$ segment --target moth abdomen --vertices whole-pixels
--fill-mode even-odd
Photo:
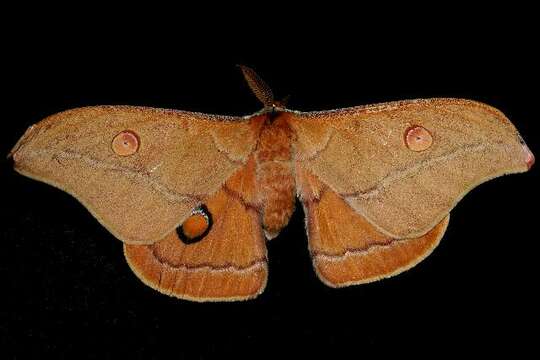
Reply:
[[[263,226],[268,239],[275,237],[288,222],[294,210],[295,196],[295,182],[292,169],[291,130],[286,121],[285,114],[281,113],[270,122],[266,122],[261,132],[255,156],[256,162],[257,180],[259,191],[258,196],[263,208]]]

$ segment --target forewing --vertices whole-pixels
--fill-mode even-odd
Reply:
[[[192,209],[209,196],[215,194],[228,179],[245,164],[255,145],[258,132],[249,119],[228,117],[223,117],[178,111],[126,106],[98,106],[74,109],[53,115],[30,127],[11,152],[18,172],[30,177],[53,185],[73,195],[113,234],[122,241],[133,244],[149,244],[161,239],[171,232],[189,216]],[[115,136],[126,129],[133,132],[140,141],[138,150],[131,156],[120,156],[113,151],[112,142]]]
[[[413,238],[422,236],[432,229],[446,217],[449,212],[466,193],[482,182],[504,174],[527,171],[532,155],[523,142],[516,129],[502,113],[492,107],[472,101],[455,99],[431,99],[397,102],[371,106],[324,112],[302,113],[291,113],[289,122],[296,134],[295,153],[297,164],[314,175],[375,227],[381,233],[393,238]],[[405,132],[413,126],[422,126],[430,132],[433,138],[432,146],[423,151],[411,151],[405,142]]]

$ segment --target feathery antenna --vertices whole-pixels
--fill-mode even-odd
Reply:
[[[237,65],[241,70],[246,81],[248,85],[257,98],[262,102],[265,107],[274,107],[274,98],[273,93],[269,86],[259,76],[254,70],[246,66],[242,65]]]

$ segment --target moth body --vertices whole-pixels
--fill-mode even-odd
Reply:
[[[262,220],[265,234],[268,239],[274,238],[288,222],[294,210],[296,188],[293,171],[291,141],[293,134],[286,120],[287,114],[282,112],[277,114],[269,113],[254,117],[251,121],[255,123],[260,123],[261,128],[259,137],[254,154],[256,161],[256,174],[258,194],[258,200],[262,207]]]

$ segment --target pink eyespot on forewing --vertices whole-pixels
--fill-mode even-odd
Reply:
[[[139,138],[134,132],[129,130],[126,130],[121,132],[115,136],[112,142],[112,148],[115,153],[120,156],[128,156],[133,154],[137,152],[139,147]]]
[[[423,151],[427,149],[431,146],[433,142],[433,138],[431,134],[428,130],[421,126],[416,125],[409,128],[405,131],[405,142],[407,146],[410,150],[418,152]]]

